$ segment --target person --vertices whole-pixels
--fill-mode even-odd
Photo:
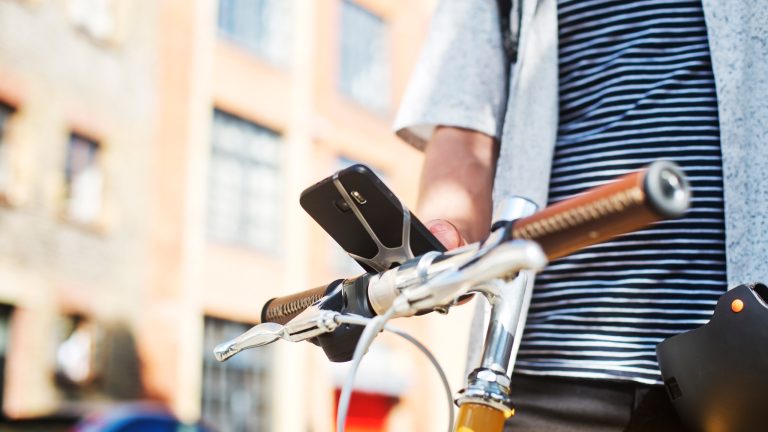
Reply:
[[[517,413],[511,420],[512,431],[560,431],[683,430],[663,388],[654,350],[660,340],[706,323],[725,287],[768,277],[768,182],[764,178],[768,155],[768,3],[761,0],[730,2],[723,0],[517,0],[509,20],[500,20],[503,0],[444,0],[438,4],[425,45],[394,122],[398,136],[425,152],[418,213],[447,248],[483,239],[489,231],[493,201],[510,194],[527,197],[542,207],[639,168],[656,159],[670,159],[684,168],[693,188],[692,208],[685,218],[661,223],[555,261],[538,276],[511,385]],[[516,58],[504,49],[519,27]]]

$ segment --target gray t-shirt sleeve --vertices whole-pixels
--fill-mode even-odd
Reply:
[[[396,135],[422,150],[437,125],[452,126],[475,130],[496,138],[500,138],[506,102],[506,62],[501,43],[497,5],[495,0],[441,0],[435,12],[426,42],[410,80],[394,123]]]

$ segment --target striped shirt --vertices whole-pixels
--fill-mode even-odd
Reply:
[[[625,380],[651,384],[661,383],[655,352],[657,342],[705,323],[711,315],[717,300],[726,289],[722,178],[717,103],[701,0],[559,0],[560,121],[550,183],[550,203],[562,200],[661,158],[671,160],[682,166],[693,186],[692,208],[685,218],[661,223],[553,262],[537,279],[525,332],[515,371],[520,373]]]

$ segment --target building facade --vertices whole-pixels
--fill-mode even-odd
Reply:
[[[408,206],[414,206],[421,156],[393,136],[389,125],[428,26],[433,1],[335,0],[169,0],[157,1],[99,0],[0,0],[0,359],[4,364],[2,403],[4,416],[17,418],[85,411],[101,404],[144,397],[164,402],[181,419],[203,420],[224,430],[332,430],[337,374],[317,348],[309,344],[276,344],[221,365],[210,356],[211,346],[257,322],[261,305],[270,298],[315,286],[356,270],[302,210],[297,201],[302,190],[345,164],[359,161],[374,167]],[[386,395],[395,403],[385,422],[391,430],[435,430],[444,428],[447,410],[437,377],[413,349],[385,339],[386,357],[403,365],[386,372],[405,384]],[[461,381],[465,345],[461,341],[468,310],[448,317],[422,317],[399,324],[427,342],[445,363],[456,389]]]

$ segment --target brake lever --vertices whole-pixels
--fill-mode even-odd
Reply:
[[[244,333],[231,340],[218,344],[214,349],[214,355],[218,362],[222,362],[227,360],[238,353],[246,349],[254,348],[270,344],[283,336],[284,330],[284,326],[276,323],[263,323],[255,326]]]
[[[298,342],[313,338],[320,335],[333,332],[340,324],[335,318],[341,314],[335,311],[323,310],[314,305],[308,308],[284,325],[270,322],[256,325],[236,338],[218,345],[214,349],[214,357],[221,362],[225,361],[244,350],[268,345],[280,339],[292,342]]]

